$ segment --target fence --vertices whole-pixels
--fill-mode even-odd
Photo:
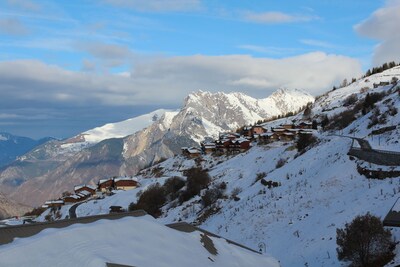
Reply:
[[[398,152],[387,151],[381,150],[364,150],[360,148],[357,148],[353,147],[349,150],[348,155],[356,157],[360,159],[374,164],[388,166],[400,166],[400,153]]]

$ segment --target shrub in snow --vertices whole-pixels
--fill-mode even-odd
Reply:
[[[385,95],[385,92],[380,92],[382,93],[368,93],[365,98],[363,104],[363,113],[364,115],[370,111],[371,109],[375,107],[375,103],[376,103],[381,100],[382,100]]]
[[[207,171],[200,168],[198,168],[194,167],[186,171],[185,174],[187,178],[186,190],[181,193],[179,198],[181,203],[190,199],[195,196],[199,194],[201,190],[207,187],[211,179]]]
[[[231,197],[234,199],[239,194],[242,192],[242,188],[238,187],[237,187],[233,188],[233,189],[231,193]]]
[[[261,173],[257,173],[256,176],[255,182],[257,182],[267,176],[266,172],[259,172]]]
[[[365,215],[356,217],[351,223],[347,223],[343,229],[337,229],[337,244],[338,246],[337,251],[339,260],[350,261],[352,266],[356,267],[379,266],[383,266],[391,260],[394,256],[393,251],[395,247],[390,231],[384,229],[382,223],[379,218],[368,213]]]
[[[129,211],[139,210],[142,209],[146,211],[149,214],[156,218],[161,215],[161,213],[160,209],[164,204],[166,201],[166,196],[164,188],[162,187],[157,183],[156,184],[150,185],[147,189],[147,190],[142,193],[137,203],[131,203],[129,206]]]
[[[300,153],[300,151],[304,151],[307,148],[311,146],[317,142],[317,140],[313,135],[309,134],[299,134],[298,138],[296,142],[296,147]]]
[[[210,206],[215,203],[218,199],[222,198],[223,194],[223,190],[222,190],[219,188],[210,188],[212,189],[207,189],[202,197],[202,203],[205,208]]]
[[[170,177],[172,178],[167,179],[164,184],[163,186],[166,194],[170,200],[176,199],[179,195],[179,190],[185,186],[185,182],[182,178],[178,177]]]
[[[286,160],[282,158],[278,160],[276,164],[276,168],[280,168],[286,164]]]
[[[353,94],[349,95],[345,100],[344,98],[343,105],[344,106],[350,106],[356,103],[358,99],[357,94]]]
[[[270,180],[268,181],[264,179],[261,179],[261,184],[268,187],[270,190],[273,187],[277,187],[281,185],[280,183],[276,182]]]
[[[335,115],[329,120],[330,122],[326,127],[326,129],[330,130],[334,130],[336,129],[340,130],[346,127],[352,123],[356,118],[357,110],[355,109],[351,109]]]

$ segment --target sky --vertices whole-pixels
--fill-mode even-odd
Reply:
[[[65,138],[106,123],[119,121],[147,113],[159,108],[179,108],[188,94],[197,90],[230,92],[239,91],[257,98],[264,98],[279,88],[295,88],[302,89],[316,96],[325,92],[346,78],[360,77],[368,68],[390,61],[400,62],[400,30],[400,0],[291,0],[283,1],[261,0],[79,0],[1,0],[0,8],[0,131],[36,138],[47,136]]]

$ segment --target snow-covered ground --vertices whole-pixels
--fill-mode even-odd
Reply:
[[[106,262],[135,266],[180,266],[184,267],[191,266],[195,267],[212,266],[241,266],[278,267],[279,263],[273,258],[258,254],[228,243],[225,239],[210,237],[217,251],[216,255],[208,251],[201,242],[203,233],[197,231],[190,233],[183,233],[165,226],[156,221],[150,216],[142,217],[127,217],[117,220],[101,220],[88,224],[76,224],[62,229],[47,229],[32,237],[18,239],[10,244],[0,246],[0,266],[14,267],[29,266],[35,267],[52,266],[79,266],[94,267],[105,266]]]

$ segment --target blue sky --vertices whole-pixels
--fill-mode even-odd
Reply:
[[[265,97],[280,87],[304,89],[315,95],[321,94],[345,78],[357,77],[368,68],[389,60],[400,61],[400,52],[398,47],[400,0],[356,0],[352,1],[306,0],[302,1],[186,0],[83,0],[79,1],[19,0],[5,0],[0,3],[0,114],[0,130],[32,137],[48,136],[67,137],[104,123],[126,119],[159,108],[178,108],[187,94],[197,90],[222,91],[241,91],[257,98]]]

